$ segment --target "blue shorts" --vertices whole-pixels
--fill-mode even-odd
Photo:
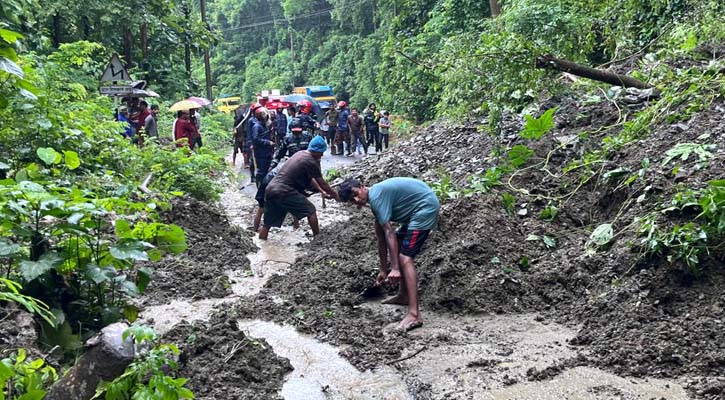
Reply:
[[[398,239],[400,244],[400,253],[406,256],[413,258],[420,252],[425,242],[429,235],[430,230],[408,229],[407,225],[400,227],[396,233]]]

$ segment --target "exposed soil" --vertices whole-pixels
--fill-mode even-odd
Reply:
[[[220,311],[212,316],[210,321],[191,324],[179,324],[164,336],[164,340],[177,344],[182,352],[179,361],[179,376],[190,377],[187,386],[193,390],[197,399],[277,399],[283,378],[292,368],[288,360],[276,356],[264,341],[246,337],[237,324],[238,317],[229,311]]]
[[[614,153],[598,165],[591,176],[578,172],[562,175],[563,168],[588,150],[600,148],[602,137],[621,131],[617,106],[607,101],[589,105],[577,99],[554,99],[542,105],[541,111],[558,104],[555,129],[540,141],[525,143],[536,152],[530,164],[546,161],[547,172],[540,168],[522,168],[507,184],[491,192],[443,202],[439,228],[428,241],[424,253],[416,258],[423,309],[459,314],[540,312],[544,318],[581,327],[570,344],[580,347],[582,355],[562,365],[595,365],[625,376],[683,378],[693,393],[707,399],[721,398],[725,373],[725,332],[722,314],[725,298],[721,291],[725,278],[721,259],[703,259],[707,274],[698,279],[664,260],[641,262],[632,244],[638,239],[629,227],[634,217],[677,192],[681,186],[702,187],[707,180],[724,176],[723,164],[716,160],[701,168],[685,163],[673,177],[661,164],[667,150],[682,142],[711,143],[718,145],[717,160],[722,160],[725,138],[722,134],[723,102],[717,101],[682,125],[653,126],[651,135]],[[359,293],[372,282],[378,263],[370,211],[356,212],[349,222],[327,228],[310,245],[308,254],[300,258],[287,275],[274,277],[256,300],[239,305],[239,315],[294,324],[302,331],[344,348],[344,355],[360,369],[380,365],[401,356],[401,349],[446,342],[444,337],[423,339],[382,329],[401,317],[360,306]],[[496,138],[479,132],[477,124],[450,126],[436,123],[382,156],[370,157],[347,170],[348,176],[359,176],[371,184],[390,176],[411,176],[427,179],[446,174],[461,185],[470,174],[483,172],[497,160],[496,147],[526,142],[513,135],[520,127],[520,118],[509,117],[506,127]],[[586,252],[586,244],[594,226],[612,221],[619,236],[608,251]],[[651,166],[643,178],[628,186],[604,178],[606,172],[623,167],[635,174],[647,156]],[[558,206],[559,215],[551,223],[536,217],[549,203]],[[529,380],[547,379],[560,373],[563,367],[530,372]],[[514,212],[506,212],[500,195],[505,191],[516,195]],[[526,240],[532,235],[553,237],[557,245],[551,250],[540,240]],[[531,196],[515,192],[514,188],[525,188]],[[643,202],[632,201],[646,192]]]
[[[167,257],[159,263],[154,264],[154,274],[145,294],[146,304],[165,304],[171,299],[183,299],[190,300],[208,298],[221,298],[231,294],[230,285],[226,272],[230,271],[241,272],[249,271],[249,262],[246,257],[255,247],[250,238],[249,233],[230,223],[225,212],[216,205],[204,203],[189,197],[184,197],[175,200],[171,211],[165,216],[168,223],[177,224],[185,230],[188,249],[182,256]]]

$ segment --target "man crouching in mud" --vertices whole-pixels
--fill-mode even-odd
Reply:
[[[355,179],[347,179],[341,185],[338,193],[341,201],[345,202],[352,201],[359,208],[369,203],[375,217],[375,229],[381,267],[375,283],[379,287],[385,280],[395,283],[400,282],[399,291],[397,295],[383,301],[384,304],[400,304],[409,306],[407,314],[398,327],[407,331],[421,326],[423,321],[420,315],[418,297],[418,278],[413,259],[419,253],[431,230],[435,227],[440,207],[439,201],[431,188],[423,182],[414,178],[397,177],[385,180],[368,188]],[[397,232],[392,229],[391,221],[401,224]],[[390,254],[390,268],[388,268],[388,254]]]

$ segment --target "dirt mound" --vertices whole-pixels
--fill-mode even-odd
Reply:
[[[427,242],[426,249],[417,259],[422,307],[458,313],[543,312],[548,318],[582,327],[573,343],[591,352],[582,362],[607,368],[621,374],[664,377],[706,376],[691,385],[694,391],[710,397],[723,387],[716,379],[725,375],[725,332],[722,328],[723,272],[717,260],[702,260],[712,265],[704,279],[695,280],[664,260],[642,263],[632,244],[639,240],[631,228],[633,219],[679,191],[682,183],[694,188],[704,186],[707,180],[724,176],[723,165],[714,161],[695,169],[691,162],[673,173],[673,165],[663,166],[664,154],[679,143],[711,143],[717,145],[716,159],[722,159],[725,137],[717,135],[725,106],[718,100],[686,122],[650,127],[651,135],[593,162],[591,167],[568,169],[585,154],[601,149],[603,138],[622,132],[621,106],[608,102],[589,104],[573,97],[549,100],[540,110],[558,106],[554,130],[538,141],[525,141],[516,135],[522,119],[509,121],[501,134],[494,137],[481,132],[475,125],[433,125],[378,157],[370,157],[342,173],[373,183],[392,176],[410,176],[427,179],[448,174],[457,185],[465,185],[470,174],[479,174],[500,161],[503,150],[515,144],[525,144],[535,152],[529,162],[489,192],[442,202],[440,229]],[[375,340],[379,327],[391,320],[360,307],[356,295],[372,282],[378,263],[371,214],[366,210],[346,223],[328,228],[311,243],[309,255],[302,257],[288,275],[276,277],[269,282],[268,289],[283,295],[284,301],[269,317],[295,322],[301,330],[315,333],[327,341],[348,346],[346,352],[357,366],[370,366],[395,356],[395,347]],[[587,251],[586,244],[594,227],[605,222],[613,223],[619,237],[607,251]],[[650,161],[641,178],[628,186],[613,177],[625,170],[628,177],[642,169],[644,157]],[[515,197],[507,211],[502,199],[504,192]],[[545,209],[554,210],[554,219],[540,217]],[[279,312],[287,318],[271,316]],[[272,305],[272,300],[257,300]]]
[[[175,298],[193,299],[208,298],[220,298],[231,294],[230,284],[225,272],[230,270],[237,271],[248,271],[250,267],[246,255],[255,248],[249,233],[236,226],[231,225],[225,213],[215,205],[204,203],[189,197],[184,197],[175,200],[171,211],[165,215],[166,222],[178,225],[184,229],[189,250],[179,256],[169,256],[154,265],[154,276],[145,293],[147,304],[161,304]]]
[[[222,311],[213,315],[209,322],[197,322],[193,324],[179,324],[164,336],[164,341],[177,344],[181,351],[179,362],[179,376],[189,377],[187,386],[193,390],[197,399],[279,399],[278,391],[282,388],[284,375],[293,370],[288,360],[276,356],[269,345],[263,340],[247,338],[237,325],[238,316],[228,311]]]

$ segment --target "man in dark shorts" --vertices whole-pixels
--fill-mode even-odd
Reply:
[[[284,163],[279,171],[266,188],[265,193],[263,226],[259,229],[259,239],[267,240],[269,230],[272,226],[277,227],[281,226],[287,214],[290,213],[297,219],[307,218],[314,235],[319,234],[319,224],[314,206],[303,194],[308,187],[319,187],[322,195],[339,201],[338,195],[327,183],[322,176],[320,164],[320,160],[327,148],[325,141],[322,137],[316,136],[310,143],[307,150],[299,151]]]
[[[436,226],[440,205],[438,200],[432,189],[422,181],[411,178],[397,177],[385,180],[368,188],[355,179],[347,179],[341,185],[338,193],[341,201],[347,202],[351,201],[359,207],[369,204],[376,219],[375,226],[380,262],[380,270],[375,283],[379,286],[386,280],[393,283],[400,282],[399,291],[397,295],[382,302],[386,304],[403,304],[409,306],[407,314],[398,326],[405,331],[420,327],[424,323],[420,315],[418,300],[418,278],[413,259],[420,251],[430,232]],[[393,230],[391,222],[395,222],[401,225],[397,232]],[[390,263],[388,270],[388,254]]]

